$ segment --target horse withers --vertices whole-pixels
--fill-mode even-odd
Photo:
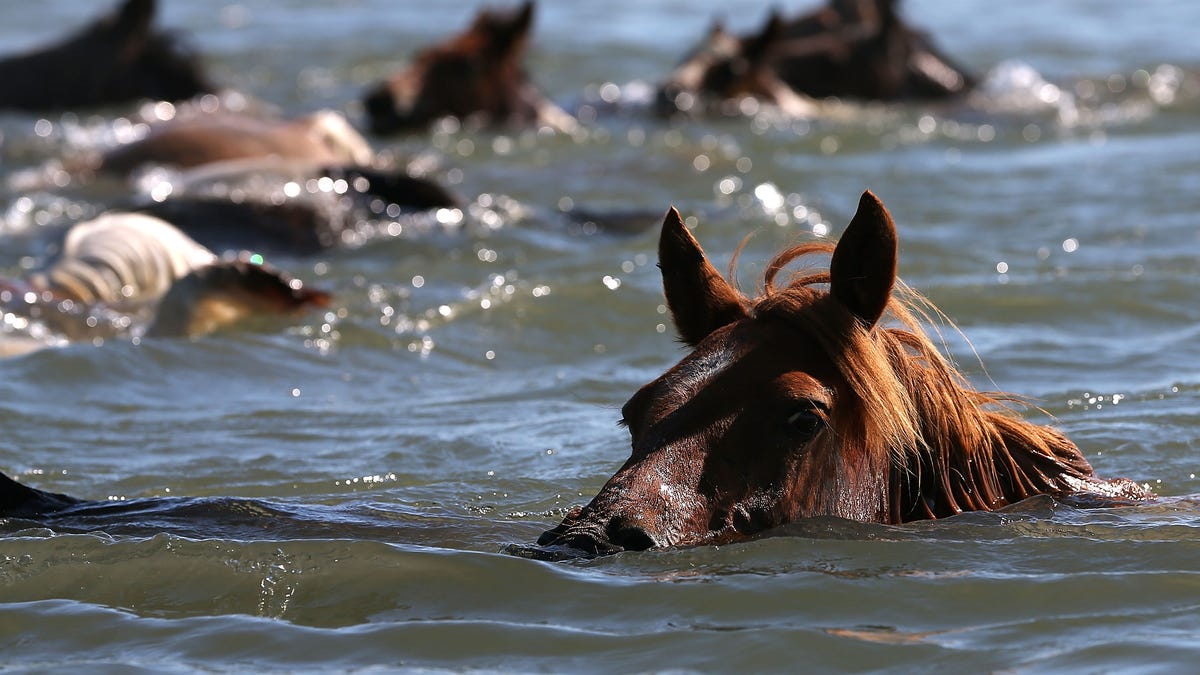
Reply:
[[[666,215],[658,253],[667,303],[681,338],[693,350],[683,360],[636,393],[622,408],[622,422],[632,435],[632,455],[591,501],[541,536],[538,545],[590,554],[736,541],[803,518],[823,515],[886,524],[947,517],[966,511],[996,509],[1035,495],[1094,495],[1101,503],[1120,504],[1154,496],[1128,479],[1101,480],[1073,442],[1052,428],[1031,423],[1013,413],[1014,398],[974,391],[921,330],[924,301],[895,295],[898,237],[890,214],[874,195],[867,191],[836,248],[824,243],[801,244],[781,252],[767,267],[762,296],[746,298],[714,269],[674,208]],[[795,260],[815,254],[832,254],[828,270],[795,276],[788,284],[777,283],[782,269]]]

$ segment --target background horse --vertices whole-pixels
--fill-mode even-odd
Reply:
[[[106,327],[95,319],[95,311],[119,313],[132,317],[148,314],[148,336],[199,336],[253,316],[274,314],[293,315],[315,307],[327,307],[332,297],[327,292],[305,287],[299,280],[269,266],[244,259],[223,260],[167,222],[145,214],[110,212],[73,226],[66,232],[60,254],[42,270],[32,273],[26,282],[0,281],[0,309],[43,320],[50,329],[73,341],[105,336]]]
[[[369,143],[349,123],[343,115],[334,111],[322,110],[294,119],[266,118],[244,113],[219,113],[180,118],[154,127],[144,138],[113,148],[97,158],[79,158],[67,163],[80,166],[78,170],[92,169],[106,174],[127,175],[149,165],[183,168],[191,168],[213,163],[252,159],[282,159],[310,165],[354,165],[369,166],[374,162],[375,154]]]
[[[689,111],[698,99],[716,104],[748,96],[780,106],[789,115],[807,112],[793,100],[796,95],[813,98],[840,97],[859,100],[942,100],[965,94],[975,85],[975,78],[941,54],[924,34],[908,26],[895,11],[894,0],[832,0],[827,6],[788,21],[774,11],[758,34],[737,38],[717,23],[703,43],[678,66],[659,89],[657,100],[660,112]]]
[[[128,0],[114,13],[99,19],[76,34],[51,46],[0,60],[0,108],[30,111],[52,110],[130,102],[142,99],[179,101],[215,90],[196,57],[181,46],[178,39],[170,33],[155,30],[152,26],[156,9],[156,0]]]
[[[439,118],[451,116],[488,125],[525,127],[543,126],[567,132],[576,126],[575,120],[544,97],[531,82],[522,64],[534,16],[534,3],[530,0],[513,12],[481,11],[467,30],[444,43],[418,51],[409,67],[371,89],[363,99],[372,132],[383,134],[423,129]]]
[[[920,329],[919,319],[928,315],[916,305],[893,297],[897,260],[897,238],[893,221],[881,202],[867,191],[836,249],[821,242],[786,249],[768,265],[761,297],[746,298],[716,272],[673,208],[663,224],[659,253],[666,300],[682,339],[693,351],[678,364],[635,394],[621,410],[632,437],[632,456],[589,503],[539,538],[539,545],[561,545],[591,553],[734,541],[801,518],[825,515],[890,525],[1000,507],[1034,495],[1090,495],[1114,503],[1153,496],[1127,479],[1100,480],[1077,447],[1056,430],[1025,421],[1005,407],[1012,397],[975,392]],[[775,283],[783,267],[804,255],[832,252],[829,271],[799,275],[782,288]],[[888,314],[896,326],[882,324]]]

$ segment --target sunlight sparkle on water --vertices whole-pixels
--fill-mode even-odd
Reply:
[[[754,187],[754,195],[759,201],[765,210],[770,211],[775,211],[781,208],[785,204],[785,199],[783,195],[773,183],[767,182]]]

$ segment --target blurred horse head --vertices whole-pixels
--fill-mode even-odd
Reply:
[[[177,101],[214,91],[197,57],[184,48],[175,35],[153,29],[156,0],[126,0],[118,9],[57,44],[0,60],[0,109],[35,111],[55,110],[129,102],[144,99]]]
[[[659,113],[691,112],[698,106],[738,110],[736,103],[744,97],[779,106],[788,114],[806,114],[812,107],[795,98],[817,99],[835,97],[869,101],[940,100],[962,95],[974,86],[975,79],[939,52],[925,35],[907,25],[896,12],[894,0],[831,0],[825,7],[789,20],[774,11],[758,33],[741,37],[733,36],[717,25],[660,86],[657,97]]]
[[[574,127],[574,119],[546,99],[529,80],[522,63],[527,48],[534,15],[534,2],[528,0],[522,6],[509,12],[486,9],[480,12],[466,31],[442,43],[419,51],[407,68],[374,87],[365,95],[364,104],[372,131],[382,134],[423,129],[439,118],[450,116],[494,126],[544,126],[564,131]]]

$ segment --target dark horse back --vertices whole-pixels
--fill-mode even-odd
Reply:
[[[83,501],[60,493],[53,493],[35,489],[21,484],[0,472],[0,518],[31,518],[48,515],[79,504]]]

